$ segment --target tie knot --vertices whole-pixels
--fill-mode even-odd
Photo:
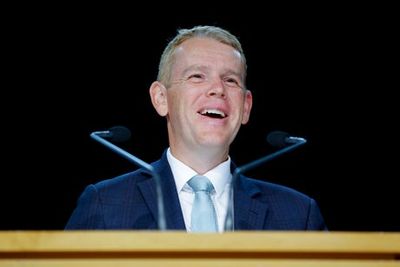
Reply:
[[[212,184],[208,178],[204,176],[198,175],[196,175],[188,181],[189,186],[196,192],[203,191],[210,193],[214,188]]]

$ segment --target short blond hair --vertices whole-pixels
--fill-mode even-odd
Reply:
[[[171,72],[172,66],[174,62],[174,53],[177,47],[185,41],[192,38],[197,37],[205,37],[210,38],[232,47],[240,53],[244,69],[243,83],[245,83],[247,68],[246,60],[241,44],[237,38],[232,34],[226,30],[219,27],[213,26],[196,26],[190,29],[182,29],[178,30],[178,34],[170,41],[164,50],[161,56],[158,73],[157,80],[162,83],[168,88],[170,86],[171,78]]]

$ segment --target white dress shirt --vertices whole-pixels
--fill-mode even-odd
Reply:
[[[219,232],[223,232],[229,200],[229,190],[232,177],[230,169],[231,161],[230,156],[228,159],[206,173],[202,175],[207,177],[213,185],[215,190],[210,194],[215,207],[217,218]],[[191,211],[194,199],[194,193],[191,187],[186,183],[194,176],[199,174],[176,158],[171,153],[169,148],[166,155],[174,178],[179,199],[182,210],[184,220],[187,231],[191,233]]]

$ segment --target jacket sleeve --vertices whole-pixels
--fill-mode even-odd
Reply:
[[[306,230],[323,230],[327,231],[328,229],[324,221],[323,217],[317,204],[315,200],[311,198],[310,199],[310,204],[308,217],[307,222],[307,226]]]

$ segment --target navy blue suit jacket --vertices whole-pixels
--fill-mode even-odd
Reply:
[[[129,229],[146,230],[157,229],[157,199],[154,179],[149,173],[142,169],[111,179],[102,181],[96,184],[87,186],[78,201],[78,205],[73,212],[65,228],[69,230],[76,229],[104,229],[125,230]],[[242,175],[236,181],[234,197],[235,230],[325,230],[326,228],[323,218],[315,201],[311,198],[290,188],[262,181],[251,179]],[[185,230],[185,225],[173,176],[165,152],[160,160],[152,164],[156,171],[160,174],[164,198],[167,230]]]

